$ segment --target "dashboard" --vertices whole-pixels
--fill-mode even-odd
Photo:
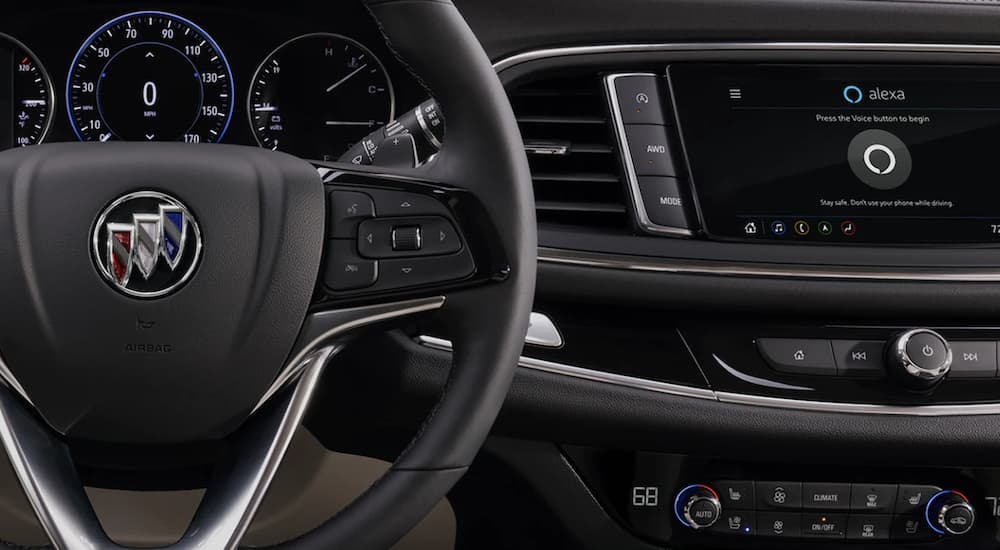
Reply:
[[[26,8],[12,8],[0,33],[0,58],[9,61],[0,88],[10,92],[0,99],[0,132],[0,148],[66,141],[172,141],[256,145],[316,160],[336,160],[361,139],[395,119],[398,112],[416,106],[429,96],[392,56],[370,18],[356,2],[325,5],[291,4],[279,12],[251,5],[238,9],[219,3],[174,3],[167,7],[157,4],[110,2],[84,5],[56,1],[45,18],[30,17]]]

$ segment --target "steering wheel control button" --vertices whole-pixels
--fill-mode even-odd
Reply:
[[[964,535],[973,529],[976,519],[976,513],[966,496],[956,491],[947,490],[939,492],[931,497],[927,503],[925,515],[929,526],[932,530],[941,535]]]
[[[650,74],[648,75],[614,75],[610,77],[621,115],[623,124],[665,124],[666,120],[664,115],[662,95],[660,89],[661,77]]]
[[[998,375],[997,342],[979,342],[965,341],[951,343],[953,358],[949,376],[955,378],[993,378]]]
[[[885,377],[885,370],[883,352],[885,344],[879,341],[832,340],[838,376],[855,377]]]
[[[443,256],[380,260],[378,281],[375,290],[392,289],[435,284],[463,279],[470,275],[474,272],[474,263],[467,251],[461,253]]]
[[[678,176],[672,157],[672,150],[665,127],[661,125],[634,124],[625,126],[625,136],[629,146],[629,150],[636,176],[657,176],[674,177]]]
[[[725,510],[752,510],[755,506],[755,489],[753,481],[719,481],[712,484],[718,493]]]
[[[907,514],[913,512],[922,511],[931,497],[940,492],[940,488],[935,486],[925,485],[900,485],[895,507],[895,513],[900,514]]]
[[[758,535],[766,537],[787,538],[797,538],[801,536],[801,515],[797,513],[779,512],[759,512],[756,517],[757,521]]]
[[[838,373],[830,340],[824,340],[771,338],[758,338],[757,344],[764,358],[776,371],[791,374],[796,374],[822,376],[834,376]]]
[[[893,512],[895,506],[898,486],[889,484],[853,484],[851,487],[851,493],[850,510],[857,512],[886,513]]]
[[[363,258],[356,252],[354,242],[349,240],[333,240],[328,243],[325,275],[324,282],[330,289],[340,291],[361,289],[372,286],[376,282],[378,271],[377,262]]]
[[[861,132],[852,139],[848,146],[848,162],[856,177],[868,186],[881,190],[891,190],[903,185],[909,177],[912,169],[912,161],[908,148],[897,136],[886,131],[877,129],[870,129]]]
[[[939,333],[926,329],[914,329],[901,334],[891,341],[886,353],[890,371],[907,386],[916,389],[927,389],[941,381],[949,372],[953,358],[953,352],[949,344]]]
[[[422,242],[422,230],[420,226],[398,226],[391,229],[391,244],[393,252],[415,252],[421,250]]]
[[[383,218],[388,217],[427,216],[431,215],[448,216],[449,212],[445,205],[431,197],[414,193],[386,190],[377,190],[373,189],[365,191],[373,198],[378,216]]]
[[[892,516],[886,515],[864,514],[849,516],[846,536],[847,540],[869,541],[889,540],[890,536],[890,531],[892,524]]]
[[[197,267],[202,252],[202,238],[198,223],[184,204],[178,200],[160,192],[140,191],[120,197],[107,206],[99,216],[92,232],[92,255],[99,272],[119,292],[136,298],[154,298],[166,295],[176,290],[189,280]]]
[[[361,222],[358,231],[358,248],[361,255],[370,258],[388,258],[447,255],[459,252],[463,247],[457,231],[447,218],[435,217],[395,218],[377,218]]]
[[[727,511],[721,514],[719,521],[710,528],[710,532],[717,534],[745,536],[751,536],[756,535],[756,513],[752,511],[738,511]]]
[[[799,482],[757,482],[756,487],[757,491],[757,500],[759,504],[759,508],[765,509],[786,510],[797,510],[802,508],[802,484]]]
[[[803,483],[803,509],[822,510],[846,510],[850,509],[851,489],[850,484],[844,483]]]
[[[364,193],[353,191],[334,191],[328,194],[329,210],[329,226],[328,237],[333,238],[354,239],[358,233],[358,224],[362,221],[375,216],[375,207],[371,197]]]
[[[672,177],[664,177],[644,176],[637,179],[643,205],[647,216],[652,223],[663,226],[686,229],[690,228],[689,218],[685,206],[685,201],[682,199],[679,180]]]

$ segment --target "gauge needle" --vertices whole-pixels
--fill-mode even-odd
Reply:
[[[325,124],[329,126],[372,126],[376,123],[373,121],[326,121]]]
[[[356,69],[344,77],[327,88],[326,91],[328,93],[332,91],[339,86],[367,67],[369,65],[366,63]]]

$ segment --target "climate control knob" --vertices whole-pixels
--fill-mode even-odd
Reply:
[[[886,352],[886,358],[890,373],[908,387],[916,389],[928,389],[942,380],[950,370],[953,357],[952,348],[946,339],[936,332],[928,329],[913,329],[899,335],[889,342]]]
[[[927,524],[936,532],[942,535],[963,535],[971,531],[975,523],[976,513],[968,498],[961,493],[949,490],[940,492],[931,497],[927,503],[926,514]]]
[[[679,492],[675,500],[674,506],[677,519],[685,526],[695,530],[699,530],[709,528],[717,522],[722,511],[721,502],[716,492],[708,486],[699,484],[686,487]]]

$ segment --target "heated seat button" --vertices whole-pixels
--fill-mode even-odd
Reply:
[[[997,353],[997,342],[976,342],[951,342],[953,357],[949,376],[955,378],[992,378],[996,376],[998,368]]]
[[[824,340],[771,338],[761,338],[756,342],[763,356],[774,369],[780,372],[795,374],[832,376],[837,374],[837,368],[830,341]]]
[[[711,484],[718,492],[723,509],[729,509],[738,510],[755,508],[754,485],[753,481],[719,481]]]
[[[357,234],[357,227],[360,222],[375,215],[374,204],[370,196],[364,193],[352,191],[334,191],[328,194],[328,238],[354,238]]]
[[[834,340],[832,343],[837,367],[838,376],[859,377],[884,377],[886,373],[883,356],[885,342],[870,341]]]
[[[924,514],[914,514],[899,516],[893,518],[890,531],[890,538],[893,540],[915,541],[924,540],[931,540],[936,538],[936,534],[927,524]]]
[[[848,510],[850,506],[851,485],[844,483],[803,483],[803,493],[802,504],[804,509],[835,510]]]
[[[896,499],[895,514],[905,514],[920,511],[925,507],[928,501],[932,496],[940,491],[940,487],[924,485],[900,485]]]
[[[758,535],[768,537],[796,538],[801,536],[801,517],[799,513],[795,512],[759,512],[757,515],[757,523]]]
[[[375,284],[377,277],[377,262],[363,258],[357,253],[354,240],[331,240],[328,244],[324,281],[327,287],[334,290],[351,290],[365,288]]]
[[[661,78],[654,75],[624,75],[614,77],[613,82],[617,100],[623,123],[628,124],[665,124],[660,83]]]
[[[886,515],[863,514],[849,516],[846,538],[850,540],[872,541],[889,539],[892,520],[892,516]]]
[[[785,510],[800,509],[802,505],[802,484],[798,482],[757,482],[756,485],[757,500],[761,509],[768,509]]]
[[[894,509],[898,487],[896,485],[884,484],[853,484],[851,490],[851,511],[857,511],[879,513],[888,513],[893,511]]]
[[[847,514],[830,514],[819,512],[802,514],[802,536],[807,537],[838,538],[844,538],[847,527]]]
[[[625,132],[634,169],[637,176],[657,176],[674,177],[678,176],[672,157],[672,150],[665,127],[660,125],[634,124],[636,125],[626,125]]]
[[[725,511],[716,523],[710,527],[709,531],[714,533],[747,536],[756,534],[755,516],[755,512],[751,511]]]
[[[690,227],[686,206],[681,194],[680,181],[672,177],[658,177],[646,176],[637,178],[642,200],[649,221],[657,225],[685,229]]]

